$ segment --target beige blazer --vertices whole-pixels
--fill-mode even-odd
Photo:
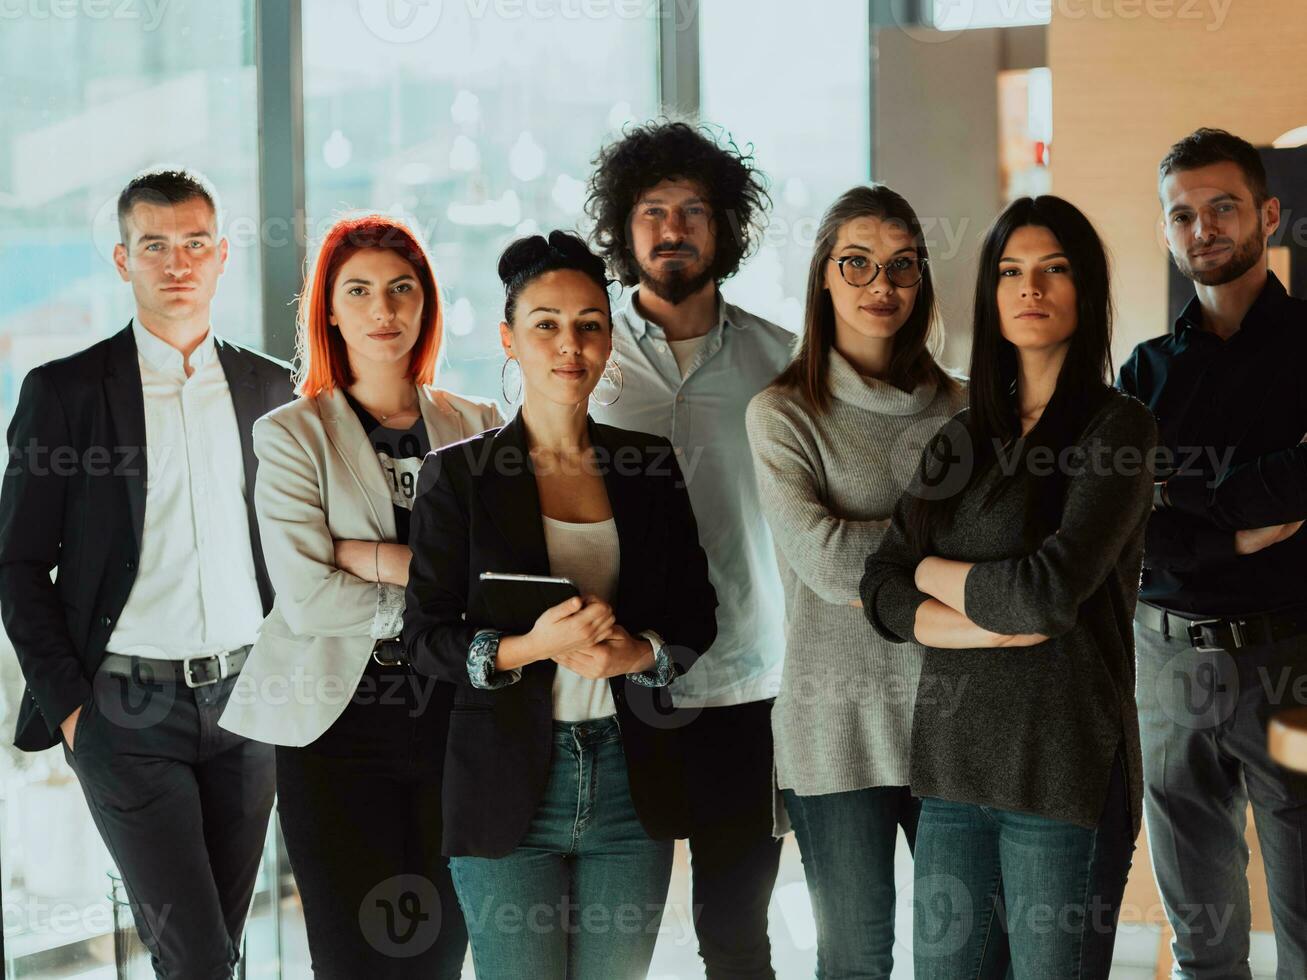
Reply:
[[[357,687],[375,643],[370,634],[378,597],[377,586],[340,569],[333,563],[335,539],[395,541],[396,531],[390,488],[367,435],[342,391],[337,389],[313,398],[300,398],[261,417],[253,427],[253,444],[259,463],[254,496],[264,555],[276,599],[220,719],[220,726],[251,739],[276,745],[303,746],[313,742],[338,718]],[[433,450],[504,424],[494,402],[470,399],[427,386],[419,388],[421,411]]]

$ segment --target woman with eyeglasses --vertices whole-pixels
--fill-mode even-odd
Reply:
[[[763,508],[776,545],[786,601],[786,652],[781,688],[772,712],[777,784],[799,845],[818,929],[818,977],[890,977],[895,910],[894,858],[899,827],[914,846],[918,804],[908,788],[908,751],[921,651],[888,643],[873,631],[857,608],[863,562],[879,542],[903,482],[929,437],[963,404],[962,386],[934,361],[929,349],[937,318],[928,254],[917,215],[903,197],[884,185],[854,187],[835,200],[821,221],[809,271],[804,328],[797,355],[781,377],[752,399],[746,418]]]
[[[367,214],[339,220],[326,234],[306,283],[300,303],[298,399],[257,420],[252,434],[260,465],[254,493],[263,547],[276,598],[221,721],[223,727],[275,746],[279,816],[302,904],[314,977],[347,979],[459,978],[468,937],[440,847],[440,781],[452,688],[414,673],[399,642],[410,556],[408,531],[421,461],[430,450],[471,436],[502,421],[496,406],[436,388],[433,383],[442,337],[443,305],[430,261],[415,232],[390,216]]]
[[[444,773],[444,846],[467,923],[478,980],[632,980],[647,974],[670,879],[674,838],[688,835],[690,816],[678,731],[684,720],[671,710],[665,686],[691,666],[716,638],[716,600],[681,471],[667,439],[594,423],[588,413],[592,395],[610,405],[620,394],[620,373],[611,376],[612,328],[604,265],[578,237],[558,231],[517,240],[504,251],[498,269],[507,294],[501,331],[506,399],[521,396],[522,408],[507,426],[435,453],[422,467],[414,524],[403,643],[417,670],[456,685]],[[580,594],[540,613],[529,629],[514,631],[495,614],[484,571],[571,578]]]
[[[922,801],[915,859],[914,966],[918,980],[1003,977],[1007,971],[1005,935],[1016,980],[1105,980],[1109,975],[1117,918],[1141,815],[1141,774],[1132,624],[1154,483],[1148,463],[1158,437],[1148,407],[1110,386],[1111,301],[1107,255],[1093,226],[1077,208],[1058,197],[1018,199],[1001,214],[984,238],[976,290],[969,407],[949,421],[928,446],[878,548],[868,559],[860,590],[867,619],[886,640],[925,647],[911,746],[910,785]],[[932,692],[956,691],[953,703],[927,703]]]

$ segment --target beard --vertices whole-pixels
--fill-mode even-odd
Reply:
[[[1262,258],[1265,247],[1265,241],[1260,215],[1255,230],[1242,242],[1234,246],[1229,259],[1222,265],[1202,270],[1195,269],[1187,254],[1180,256],[1174,256],[1176,267],[1185,277],[1198,284],[1206,286],[1221,286],[1237,280],[1255,266]]]
[[[678,305],[701,289],[714,278],[711,263],[704,263],[700,269],[697,262],[688,262],[679,268],[665,270],[660,274],[639,262],[639,284],[664,301],[673,305]],[[699,258],[696,252],[695,259]]]

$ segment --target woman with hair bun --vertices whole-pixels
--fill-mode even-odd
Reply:
[[[683,720],[667,706],[665,685],[688,669],[716,637],[715,598],[681,471],[666,439],[597,424],[587,415],[592,392],[610,374],[611,322],[604,265],[577,237],[557,231],[512,242],[498,264],[506,295],[502,336],[506,401],[521,395],[522,408],[507,426],[435,452],[422,467],[414,520],[403,644],[416,669],[455,684],[444,776],[444,848],[467,922],[477,978],[611,980],[646,976],[670,879],[674,838],[687,836],[690,821],[678,735]],[[570,577],[581,594],[542,612],[529,630],[516,635],[496,629],[480,574],[486,571]],[[596,394],[608,403],[621,395],[619,374]]]
[[[432,384],[442,339],[442,305],[430,260],[414,232],[392,217],[370,214],[340,220],[327,232],[300,302],[298,399],[257,420],[252,434],[260,463],[254,501],[275,600],[221,721],[223,727],[276,746],[278,810],[303,906],[315,978],[458,978],[466,953],[466,933],[440,846],[440,773],[452,688],[415,674],[398,641],[410,558],[408,527],[420,463],[427,452],[502,422],[496,406],[440,390]]]

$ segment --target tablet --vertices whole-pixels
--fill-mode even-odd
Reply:
[[[573,581],[567,578],[534,575],[484,572],[480,576],[483,596],[490,613],[493,627],[511,635],[524,635],[530,632],[539,616],[546,610],[578,595],[580,591]]]

